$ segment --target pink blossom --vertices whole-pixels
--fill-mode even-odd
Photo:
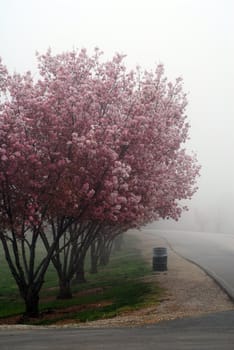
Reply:
[[[7,161],[8,159],[8,158],[5,154],[1,156],[1,160],[3,161]]]
[[[116,54],[112,59],[106,61],[102,58],[100,50],[89,56],[86,50],[55,55],[49,50],[45,55],[37,55],[39,63],[39,81],[33,81],[30,74],[10,76],[0,62],[0,77],[4,78],[0,86],[1,94],[7,92],[10,101],[1,103],[1,112],[0,130],[1,141],[0,156],[2,176],[7,193],[12,198],[14,219],[17,223],[22,222],[30,214],[35,220],[34,215],[27,211],[27,204],[37,198],[39,209],[35,209],[35,213],[44,212],[47,219],[62,215],[74,217],[81,215],[87,220],[114,221],[121,225],[140,226],[151,220],[170,217],[177,219],[181,215],[180,203],[182,199],[191,198],[197,189],[196,180],[199,175],[199,167],[195,156],[191,156],[182,148],[189,135],[189,126],[185,112],[187,101],[183,91],[181,77],[171,83],[164,75],[164,67],[160,64],[155,70],[150,72],[138,70],[128,72],[124,63],[124,56]],[[4,223],[10,220],[5,211]],[[6,210],[0,206],[0,212]]]

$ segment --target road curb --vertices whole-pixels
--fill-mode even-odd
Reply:
[[[216,273],[209,269],[204,267],[197,262],[191,259],[186,257],[178,252],[167,239],[163,236],[159,235],[160,237],[161,238],[165,240],[169,248],[177,255],[183,259],[193,264],[198,267],[208,275],[225,293],[234,304],[234,291],[228,286],[226,284]]]

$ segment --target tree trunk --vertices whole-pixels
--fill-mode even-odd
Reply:
[[[109,241],[104,242],[101,250],[100,259],[100,264],[101,266],[105,266],[109,263],[110,259],[110,255],[112,250],[113,240],[108,242]]]
[[[78,267],[76,273],[76,277],[75,279],[76,283],[85,283],[87,282],[85,276],[84,264],[85,260],[83,259],[79,262]]]
[[[114,240],[114,251],[120,251],[122,249],[123,241],[123,234],[119,234]]]
[[[29,292],[25,297],[24,295],[25,307],[25,311],[23,319],[32,318],[37,318],[39,315],[39,297],[38,293]]]
[[[101,252],[100,259],[100,264],[101,266],[105,266],[109,263],[110,253],[109,253],[107,248],[105,248],[104,251]]]
[[[94,258],[93,256],[91,260],[91,264],[90,273],[92,274],[96,274],[98,271],[98,267],[97,269],[98,263],[98,258],[96,255]]]
[[[90,253],[91,265],[90,269],[90,273],[92,274],[96,274],[98,271],[97,267],[98,263],[98,255],[96,251],[96,245],[94,241],[92,245],[91,244]]]
[[[59,284],[59,295],[58,293],[57,299],[71,299],[72,297],[72,293],[70,284],[70,280],[62,279],[60,279]]]

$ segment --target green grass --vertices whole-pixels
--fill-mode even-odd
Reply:
[[[105,318],[114,317],[124,312],[136,309],[156,303],[160,300],[163,292],[155,283],[151,283],[144,281],[144,277],[152,273],[151,268],[144,260],[137,247],[137,239],[133,237],[126,237],[124,248],[119,252],[113,254],[110,262],[107,266],[100,268],[98,274],[85,274],[88,282],[80,285],[73,288],[74,298],[69,300],[56,300],[57,290],[57,279],[56,274],[52,266],[48,270],[45,283],[41,293],[40,308],[41,312],[50,314],[50,319],[42,317],[35,321],[34,324],[51,324],[67,318],[83,322]],[[24,309],[24,305],[19,296],[18,291],[13,279],[10,274],[5,261],[1,258],[0,281],[5,281],[0,286],[0,318],[23,313]],[[94,289],[99,288],[99,293],[89,294],[85,294],[85,291]],[[69,307],[73,307],[69,313],[64,313],[62,310]],[[79,292],[83,292],[84,294],[76,296]],[[50,296],[50,301],[44,298]]]

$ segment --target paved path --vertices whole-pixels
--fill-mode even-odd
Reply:
[[[77,329],[73,328],[61,329],[12,330],[0,330],[0,350],[43,350],[47,349],[62,350],[118,350],[122,349],[127,350],[217,350],[233,350],[234,346],[234,310],[197,318],[188,318],[161,323],[150,327],[114,329]]]
[[[150,234],[158,234],[166,239],[174,250],[184,257],[198,264],[212,276],[216,279],[221,286],[226,290],[230,297],[234,300],[234,235],[228,234],[205,233],[197,232],[175,231],[167,231],[145,230]]]

